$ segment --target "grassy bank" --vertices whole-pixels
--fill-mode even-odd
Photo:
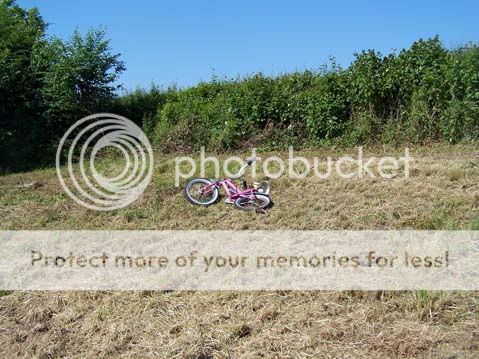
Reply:
[[[379,178],[345,179],[339,178],[321,179],[312,175],[302,180],[283,177],[272,181],[272,197],[276,206],[264,216],[242,213],[221,202],[214,206],[207,208],[192,206],[182,198],[181,188],[175,188],[175,155],[157,154],[153,180],[144,195],[136,202],[124,209],[106,212],[91,211],[77,205],[62,191],[54,169],[41,170],[0,177],[1,194],[0,203],[3,229],[221,229],[276,229],[280,228],[305,229],[467,229],[478,215],[479,195],[479,160],[477,156],[478,145],[438,145],[430,147],[410,147],[410,154],[415,159],[408,179],[401,175],[389,180]],[[334,159],[344,155],[356,156],[357,148],[345,149],[325,149],[297,151],[295,155],[311,158],[317,157],[323,162],[329,155]],[[370,150],[365,149],[364,156],[404,155],[403,149],[377,147]],[[120,162],[105,159],[102,166],[110,171],[122,166]],[[261,156],[276,155],[286,159],[288,152],[262,153]],[[251,153],[235,154],[246,158]],[[213,170],[209,168],[206,175],[213,175]],[[219,158],[226,158],[227,154],[220,154]],[[257,176],[263,176],[260,169]]]
[[[343,357],[348,353],[353,357],[476,357],[478,350],[479,321],[478,312],[478,292],[288,292],[263,292],[2,292],[0,300],[0,352],[4,357],[19,355],[45,358],[68,357],[149,357],[172,358],[277,357],[286,358]],[[276,205],[265,214],[240,212],[221,202],[208,208],[193,207],[182,198],[181,188],[174,188],[174,163],[172,155],[158,155],[153,181],[140,199],[128,208],[104,213],[91,211],[76,205],[61,189],[53,169],[11,175],[0,177],[0,229],[374,229],[461,229],[478,228],[479,208],[479,148],[475,145],[438,145],[431,147],[410,147],[410,153],[415,159],[410,178],[348,180],[344,179],[322,180],[311,176],[301,181],[282,178],[273,181],[271,194]],[[344,150],[306,150],[298,154],[308,157],[336,157],[357,152],[353,148]],[[400,150],[373,148],[366,155],[402,154]],[[114,161],[105,159],[104,167],[119,165]],[[286,158],[288,153],[275,153]]]

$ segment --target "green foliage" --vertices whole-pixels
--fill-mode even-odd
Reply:
[[[105,39],[105,33],[100,30],[91,30],[83,38],[78,31],[74,32],[70,41],[63,42],[55,38],[38,51],[38,68],[43,74],[41,92],[44,109],[44,116],[50,128],[54,128],[57,134],[62,134],[72,123],[85,116],[101,111],[113,97],[117,88],[112,85],[118,78],[119,74],[125,70],[124,63],[119,60],[119,54],[112,54],[109,45],[109,41]]]
[[[139,125],[146,124],[146,132],[149,133],[153,130],[155,123],[154,116],[155,118],[158,107],[164,105],[168,97],[168,92],[163,91],[153,83],[148,91],[140,88],[138,88],[131,92],[126,92],[121,96],[114,97],[108,107],[108,111],[114,113],[118,113],[126,117]]]
[[[100,30],[92,30],[82,37],[76,30],[69,42],[64,42],[59,39],[45,37],[46,25],[36,9],[24,10],[11,0],[0,0],[0,89],[0,170],[16,170],[27,169],[43,162],[46,157],[51,163],[56,142],[69,126],[82,117],[105,109],[111,103],[117,88],[112,85],[125,68],[118,54],[112,54],[104,32]]]
[[[271,148],[283,148],[293,144],[297,147],[319,144],[341,143],[349,145],[384,141],[396,143],[420,143],[445,140],[451,142],[478,139],[479,135],[479,48],[473,44],[448,51],[437,38],[417,41],[408,49],[385,56],[373,50],[364,51],[355,55],[355,60],[348,69],[341,69],[333,60],[318,71],[297,72],[276,77],[267,77],[260,73],[248,77],[220,81],[216,78],[191,88],[180,90],[175,88],[164,91],[155,116],[149,114],[147,124],[151,137],[156,145],[165,150],[197,149],[204,145],[216,150],[232,149],[251,146]]]
[[[40,79],[38,75],[32,71],[32,66],[34,49],[43,43],[43,35],[46,25],[35,8],[28,11],[19,7],[12,1],[1,0],[0,5],[0,134],[0,169],[8,162],[13,162],[25,155],[30,155],[34,152],[29,145],[41,130],[41,122],[37,116],[39,103],[38,98],[38,90]],[[36,159],[30,157],[31,161]]]

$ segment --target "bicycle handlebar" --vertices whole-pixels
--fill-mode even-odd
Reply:
[[[256,157],[253,157],[247,160],[245,165],[243,165],[235,176],[231,177],[232,179],[236,179],[241,177],[248,166],[250,166],[256,161]]]
[[[256,157],[252,157],[246,161],[247,166],[249,166],[256,161]]]

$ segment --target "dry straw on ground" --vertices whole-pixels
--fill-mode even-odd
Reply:
[[[0,293],[0,357],[76,358],[91,357],[218,358],[235,357],[256,358],[323,358],[416,357],[471,358],[479,356],[478,292],[344,292],[28,292]],[[206,208],[193,207],[183,200],[180,189],[174,187],[174,165],[171,157],[160,157],[153,183],[139,201],[127,209],[101,213],[80,208],[61,191],[53,169],[0,177],[0,229],[279,229],[466,229],[479,227],[479,148],[475,146],[442,146],[410,148],[416,160],[410,179],[321,180],[313,177],[303,180],[278,179],[271,184],[275,206],[266,214],[242,213],[222,203]],[[354,154],[354,150],[303,151],[304,156],[339,156],[346,153]],[[395,153],[393,150],[376,149],[369,154]],[[38,186],[22,186],[34,182]]]

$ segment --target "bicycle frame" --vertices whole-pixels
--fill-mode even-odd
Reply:
[[[255,198],[255,188],[249,188],[245,190],[240,189],[239,187],[235,185],[231,179],[227,178],[221,180],[216,180],[210,185],[204,188],[204,192],[213,187],[219,188],[223,187],[227,195],[229,200],[233,201],[240,197],[251,199]]]

